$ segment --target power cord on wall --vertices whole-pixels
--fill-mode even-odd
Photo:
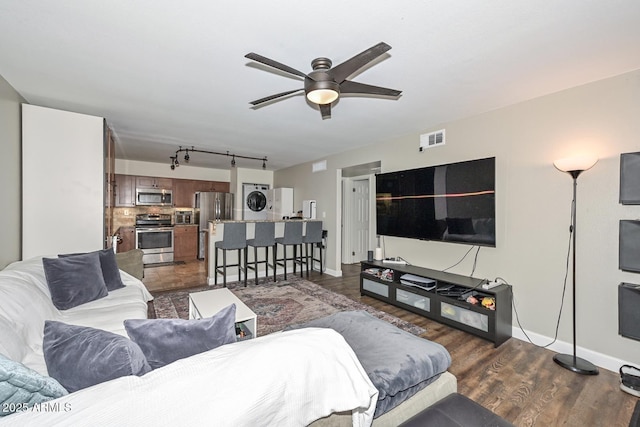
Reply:
[[[455,267],[465,260],[464,259],[468,256],[467,255],[477,246],[474,245],[463,255],[461,259],[454,264],[442,270],[442,272],[445,272]],[[472,275],[475,270],[475,268],[478,254],[480,247],[478,246],[474,261]]]
[[[559,326],[564,305],[565,296],[567,287],[568,274],[569,270],[571,246],[571,241],[574,228],[570,227],[569,238],[566,260],[565,273],[563,283],[562,297],[558,317],[556,323],[555,334],[553,340],[546,345],[542,345],[534,343],[524,330],[520,321],[515,302],[515,296],[513,292],[513,287],[511,287],[512,305],[516,317],[516,321],[520,329],[528,342],[540,348],[547,348],[556,342],[558,337]],[[509,283],[505,280],[498,277],[496,281],[500,280],[505,284]]]

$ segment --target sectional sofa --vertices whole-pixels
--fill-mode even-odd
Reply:
[[[54,379],[43,343],[46,331],[55,324],[106,332],[129,341],[124,323],[147,318],[148,302],[153,298],[139,279],[124,271],[119,271],[120,286],[95,299],[67,309],[58,309],[60,296],[50,290],[43,262],[54,257],[39,257],[13,263],[0,272],[0,399],[1,425],[138,425],[142,423],[157,425],[310,425],[344,425],[367,426],[372,424],[379,394],[353,348],[360,344],[347,341],[332,325],[314,324],[241,342],[234,342],[184,358],[152,370],[146,369],[134,374],[121,376],[68,392]],[[456,378],[447,372],[439,372],[423,390],[375,420],[374,425],[395,425],[456,390]],[[78,363],[66,368],[72,375],[91,368]],[[25,399],[20,393],[33,393],[34,397],[27,406],[14,404]],[[105,369],[100,359],[109,358],[109,354],[98,354],[96,370]],[[73,340],[77,329],[72,329],[66,337]]]

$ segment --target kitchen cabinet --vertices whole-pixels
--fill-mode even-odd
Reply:
[[[228,182],[182,179],[173,179],[173,187],[174,207],[186,207],[190,208],[194,207],[195,197],[195,192],[229,192],[230,184]]]
[[[198,226],[194,225],[176,225],[174,228],[174,260],[179,260],[184,261],[196,259],[198,254]]]
[[[131,207],[135,206],[135,190],[136,180],[134,176],[128,175],[119,174],[115,174],[115,207]]]
[[[117,253],[124,252],[135,249],[135,227],[119,227],[118,234],[120,238],[118,242]]]
[[[197,180],[183,179],[173,179],[173,190],[174,206],[184,208],[190,208],[194,207],[194,195],[196,190]]]
[[[195,191],[204,192],[229,192],[230,186],[229,182],[211,181],[195,180]]]
[[[136,188],[153,189],[172,189],[173,185],[173,178],[152,177],[142,176],[137,176],[136,179]]]

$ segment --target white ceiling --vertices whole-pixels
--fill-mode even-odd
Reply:
[[[0,73],[29,103],[105,117],[117,137],[117,158],[167,163],[179,146],[268,158],[268,169],[275,170],[353,148],[429,130],[443,123],[640,68],[640,2],[636,0],[568,0],[558,1],[512,0],[398,0],[325,0],[319,3],[290,0],[252,0],[230,1],[194,0],[0,0]],[[351,80],[404,91],[398,100],[343,96],[332,108],[332,118],[325,121],[301,93],[253,110],[248,101],[304,86],[302,80],[249,61],[243,55],[253,51],[307,73],[312,59],[322,56],[330,57],[335,65],[383,40],[393,47],[386,55]],[[192,165],[229,168],[228,157],[200,154],[191,156]],[[238,167],[260,168],[261,162],[238,159]]]

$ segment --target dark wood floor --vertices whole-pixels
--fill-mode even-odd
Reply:
[[[618,374],[603,369],[598,376],[584,376],[575,374],[556,365],[552,360],[553,352],[513,338],[496,349],[492,343],[366,296],[361,296],[359,292],[359,265],[343,265],[343,277],[338,278],[313,272],[310,280],[329,289],[423,327],[427,330],[423,337],[442,344],[452,355],[452,365],[449,370],[458,378],[458,391],[498,414],[517,426],[628,426],[636,403],[638,399],[620,390]],[[150,291],[156,291],[190,287],[205,284],[206,278],[203,262],[191,262],[184,265],[163,267],[146,268],[144,281]]]

